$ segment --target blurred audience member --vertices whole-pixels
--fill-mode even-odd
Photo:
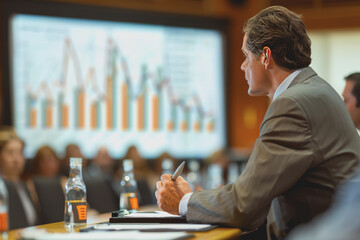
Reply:
[[[112,180],[114,173],[114,167],[115,163],[113,159],[110,156],[108,151],[106,147],[103,147],[99,148],[98,152],[94,159],[89,164],[86,171],[85,176],[88,178],[100,178],[108,180]]]
[[[344,102],[356,127],[359,131],[360,129],[360,72],[359,72],[348,75],[349,76],[345,77],[346,83],[343,93]]]
[[[2,126],[0,129],[0,171],[6,183],[9,194],[9,206],[10,228],[24,227],[34,225],[38,223],[38,214],[35,208],[26,184],[20,179],[20,177],[24,169],[25,163],[25,158],[23,154],[24,143],[16,134],[12,127]],[[13,206],[15,199],[19,201],[22,206]],[[26,217],[26,221],[23,219],[15,219],[16,217],[20,217],[23,213]],[[23,209],[23,212],[19,213],[20,209]]]
[[[30,168],[30,176],[33,177],[58,177],[60,172],[60,161],[53,149],[49,146],[44,146],[40,148],[39,148],[35,155],[35,156],[32,161]]]
[[[23,171],[25,166],[25,159],[23,155],[24,142],[19,138],[17,136],[13,128],[3,126],[0,130],[1,131],[0,142],[0,168],[3,178],[9,180],[18,182]]]
[[[65,156],[62,162],[61,163],[61,174],[68,177],[69,176],[70,166],[70,157],[83,158],[82,169],[84,173],[87,166],[87,161],[81,152],[81,151],[78,145],[74,144],[68,144],[65,150]]]

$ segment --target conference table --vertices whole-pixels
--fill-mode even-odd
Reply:
[[[204,232],[186,232],[195,236],[189,240],[198,240],[219,239],[233,239],[237,237],[241,234],[241,230],[238,228],[230,228],[220,227]],[[68,232],[68,228],[65,226],[64,222],[57,222],[53,223],[35,226],[22,229],[18,229],[14,230],[8,232],[7,238],[0,237],[1,240],[5,239],[12,240],[19,239],[21,238],[21,234],[24,230],[39,229],[44,229],[49,232],[54,233],[63,233]],[[103,222],[107,222],[112,214],[110,213],[98,214],[100,215],[92,216],[88,217],[87,222],[87,227]],[[75,231],[79,231],[79,229],[75,229]]]

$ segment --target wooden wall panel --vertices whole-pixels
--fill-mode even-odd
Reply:
[[[308,30],[329,30],[359,28],[360,26],[360,5],[358,4],[351,5],[345,4],[346,5],[341,5],[322,8],[298,9],[293,10],[302,14],[303,18]]]

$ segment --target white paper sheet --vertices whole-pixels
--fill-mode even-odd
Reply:
[[[121,231],[122,230],[149,230],[154,231],[159,230],[172,231],[170,230],[177,231],[198,231],[205,230],[211,227],[211,225],[209,224],[156,224],[119,224],[115,223],[117,224],[98,224],[94,226],[94,229],[99,230],[117,230]]]
[[[188,234],[185,232],[146,232],[132,231],[104,232],[94,231],[82,233],[49,233],[44,230],[34,229],[28,230],[23,232],[22,239],[41,240],[100,240],[143,240],[161,240],[184,239],[188,237],[192,237],[193,235]]]

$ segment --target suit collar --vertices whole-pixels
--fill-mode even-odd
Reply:
[[[288,87],[289,88],[293,86],[301,83],[317,74],[311,67],[306,67],[298,74],[290,84]]]

